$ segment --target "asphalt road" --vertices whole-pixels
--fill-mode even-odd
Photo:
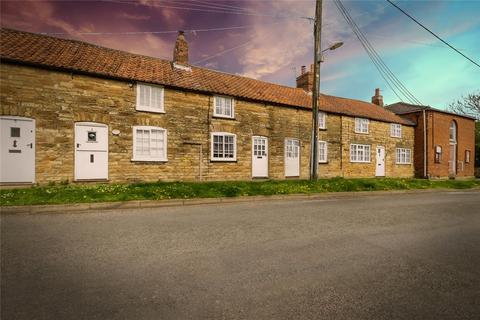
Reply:
[[[480,319],[480,191],[409,194],[391,194],[341,199],[270,201],[133,210],[94,212],[69,214],[5,215],[1,216],[1,303],[2,319],[329,319]]]

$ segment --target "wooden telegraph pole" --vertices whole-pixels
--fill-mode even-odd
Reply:
[[[316,0],[316,7],[314,27],[314,75],[312,93],[312,116],[313,128],[311,146],[311,165],[310,180],[318,180],[318,129],[318,103],[320,83],[320,60],[322,15],[322,0]]]

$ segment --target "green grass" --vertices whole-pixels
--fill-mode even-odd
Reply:
[[[389,190],[425,189],[439,188],[462,189],[480,187],[480,180],[441,180],[407,179],[352,179],[334,178],[315,181],[301,180],[264,181],[260,182],[250,181],[214,182],[166,182],[123,184],[110,184],[88,185],[67,184],[19,189],[10,189],[0,190],[0,202],[1,206],[22,205],[57,204],[118,201],[178,199],[225,197],[264,195],[306,194],[330,192]]]

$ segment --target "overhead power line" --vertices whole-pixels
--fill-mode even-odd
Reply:
[[[155,31],[135,31],[127,32],[129,31],[123,32],[77,32],[74,34],[81,35],[128,35],[151,34],[163,34],[178,33],[178,30],[157,30]],[[195,34],[196,33],[217,31],[221,31],[243,29],[253,28],[259,25],[245,25],[241,26],[224,27],[214,28],[192,29],[182,30],[187,33],[191,33]],[[71,33],[57,32],[44,32],[40,34],[51,35],[66,35]],[[275,23],[260,24],[263,25],[271,25],[278,24],[281,22],[273,22]]]
[[[391,1],[389,0],[385,0],[389,3],[408,17],[428,32],[445,44],[456,52],[461,55],[475,65],[480,68],[480,65],[476,62],[458,50],[440,37],[425,26],[405,11]]]
[[[420,41],[416,40],[398,39],[393,39],[397,42],[402,42],[415,44],[425,46],[441,48],[446,49],[450,49],[441,44],[434,44]],[[381,35],[383,34],[372,33],[368,32],[368,36],[373,37],[381,38],[392,39],[392,37],[391,36]],[[468,50],[461,48],[460,48],[457,50],[464,51],[468,51]]]
[[[311,17],[306,17],[289,15],[281,14],[264,14],[253,12],[248,12],[239,10],[214,8],[209,9],[205,8],[193,8],[186,5],[182,6],[168,4],[158,3],[150,3],[146,4],[142,3],[129,1],[111,0],[100,0],[101,2],[112,3],[126,4],[135,5],[139,5],[152,7],[183,10],[188,10],[192,11],[213,13],[232,14],[241,15],[256,16],[278,18],[291,18],[311,20]]]
[[[186,1],[191,5],[200,6],[214,8],[231,11],[237,11],[242,12],[240,11],[249,12],[255,12],[254,10],[240,7],[223,4],[219,3],[215,3],[207,1],[195,0],[189,0],[191,1]],[[199,4],[194,4],[197,3]]]
[[[211,59],[232,51],[245,46],[252,42],[254,37],[251,38],[251,39],[244,43],[230,48],[224,50],[212,55],[206,57],[201,59],[194,62],[193,63],[193,64],[197,64]]]
[[[364,34],[360,29],[340,0],[334,0],[335,5],[360,42],[362,46],[386,83],[398,98],[402,101],[407,100],[411,103],[422,105],[422,104],[403,84],[395,75],[382,59]]]

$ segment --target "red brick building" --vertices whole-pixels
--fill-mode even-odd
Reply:
[[[415,136],[414,159],[415,173],[417,177],[437,178],[474,177],[475,153],[475,119],[467,116],[455,114],[440,110],[427,106],[423,106],[408,104],[402,102],[386,106],[387,109],[403,117],[411,120],[417,123],[415,130]]]

